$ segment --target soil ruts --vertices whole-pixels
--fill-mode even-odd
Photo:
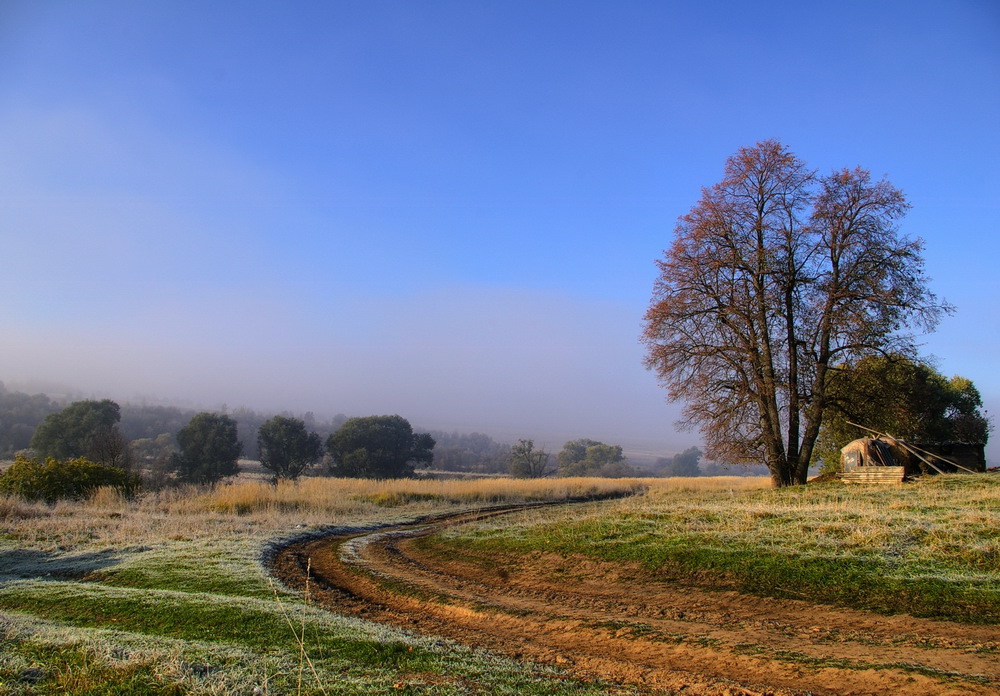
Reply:
[[[793,600],[778,600],[668,581],[639,567],[540,553],[524,556],[490,556],[452,550],[434,542],[433,535],[445,527],[514,511],[517,507],[444,516],[418,525],[403,525],[366,533],[342,533],[290,543],[276,551],[269,562],[274,575],[290,587],[302,591],[308,583],[311,600],[335,612],[359,616],[529,660],[555,664],[578,677],[632,685],[645,692],[703,694],[711,696],[815,694],[920,695],[1000,695],[1000,628],[905,617],[887,616]]]

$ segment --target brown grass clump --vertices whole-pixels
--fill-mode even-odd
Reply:
[[[122,513],[128,508],[129,502],[126,496],[124,496],[119,488],[108,486],[103,486],[96,489],[89,497],[85,503],[87,507],[97,510]]]
[[[29,520],[38,517],[44,517],[49,514],[45,506],[40,503],[27,503],[16,496],[4,495],[0,495],[0,520]]]
[[[46,513],[36,505],[28,504],[17,497],[2,495],[0,498],[0,520],[29,519],[45,515]]]

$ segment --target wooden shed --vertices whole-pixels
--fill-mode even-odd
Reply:
[[[842,480],[851,483],[900,483],[908,473],[912,476],[913,472],[907,472],[904,457],[905,451],[896,440],[865,437],[852,441],[841,449]]]
[[[854,440],[841,449],[842,479],[849,482],[901,482],[904,478],[927,474],[960,472],[985,472],[985,460],[984,445],[980,443],[909,443],[886,436],[873,437],[867,437]]]

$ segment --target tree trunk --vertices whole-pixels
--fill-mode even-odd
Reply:
[[[768,463],[772,488],[781,488],[796,485],[797,482],[795,478],[794,473],[787,460]]]

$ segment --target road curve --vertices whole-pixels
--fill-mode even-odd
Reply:
[[[890,617],[796,601],[768,599],[668,582],[640,568],[548,554],[521,556],[485,556],[443,547],[432,536],[444,528],[523,510],[526,506],[464,512],[368,532],[344,531],[289,542],[275,550],[268,562],[271,572],[288,587],[302,592],[308,581],[311,600],[331,610],[487,648],[517,658],[556,664],[578,677],[630,684],[647,693],[684,692],[709,696],[788,696],[794,694],[853,694],[927,696],[1000,695],[1000,637],[996,627],[968,625],[898,616]]]

